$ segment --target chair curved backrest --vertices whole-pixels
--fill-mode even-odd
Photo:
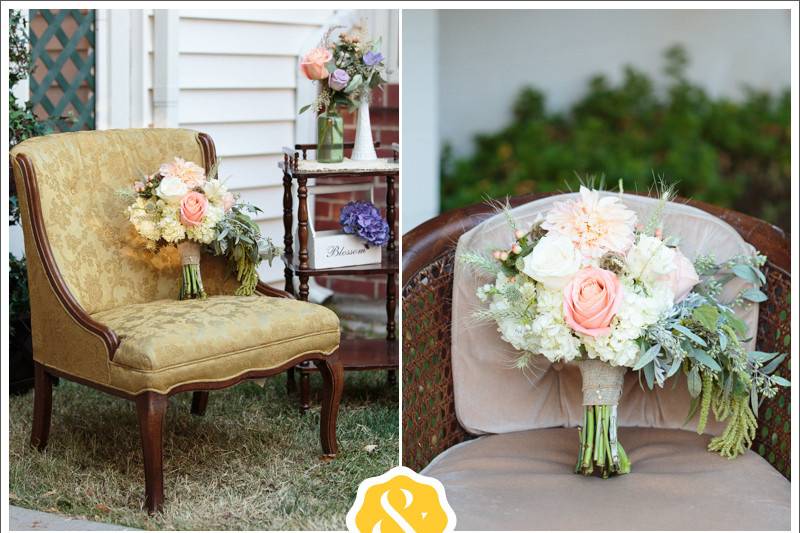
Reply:
[[[26,251],[29,259],[41,254],[45,272],[52,281],[59,276],[74,299],[88,315],[123,305],[176,297],[180,275],[177,253],[174,247],[165,247],[157,253],[148,251],[130,223],[126,214],[127,201],[118,193],[146,174],[152,174],[163,163],[178,157],[209,167],[215,159],[213,144],[208,136],[187,129],[130,129],[124,130],[91,131],[57,134],[29,139],[13,148],[11,153],[21,199],[22,223],[26,230]],[[28,227],[36,230],[38,225],[40,243],[28,235]],[[31,284],[48,281],[31,279]]]
[[[492,207],[484,203],[447,212],[422,224],[403,236],[403,377],[403,463],[415,469],[422,469],[437,454],[470,436],[456,418],[451,367],[451,326],[454,255],[457,242],[461,235],[496,213]],[[701,202],[678,199],[722,219],[735,228],[743,238],[769,258],[764,270],[768,283],[766,288],[769,298],[760,308],[757,338],[757,350],[789,352],[790,308],[790,254],[789,240],[782,230],[763,221],[734,211],[709,205]],[[781,389],[775,398],[765,400],[759,412],[759,432],[753,447],[788,478],[790,465],[789,389]],[[508,199],[513,208],[550,194],[531,194]],[[781,366],[783,375],[789,375],[789,357]]]

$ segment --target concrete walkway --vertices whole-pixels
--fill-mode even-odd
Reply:
[[[69,518],[61,515],[31,510],[11,505],[9,513],[9,530],[14,531],[108,531],[129,530],[133,529],[109,524],[89,521]]]

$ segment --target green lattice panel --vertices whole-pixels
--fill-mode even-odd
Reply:
[[[35,110],[52,118],[54,129],[61,131],[74,131],[95,128],[95,10],[64,9],[58,10],[30,9],[30,18],[32,22],[40,15],[45,22],[44,28],[35,29],[34,24],[30,24],[31,57],[38,66],[30,78],[30,98]],[[46,48],[54,37],[60,44],[61,49],[55,56]],[[89,48],[81,50],[79,46],[85,38]],[[85,83],[88,92],[81,96],[80,89]]]

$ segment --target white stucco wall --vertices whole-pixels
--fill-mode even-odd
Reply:
[[[623,65],[630,64],[652,76],[657,83],[662,80],[663,51],[672,44],[683,43],[690,57],[689,79],[704,86],[710,94],[737,98],[745,84],[761,89],[780,90],[790,85],[790,22],[789,11],[695,10],[541,10],[439,11],[434,30],[427,26],[435,15],[403,10],[404,71],[403,90],[404,194],[403,232],[432,216],[430,212],[408,208],[419,200],[418,191],[438,187],[438,154],[432,158],[429,150],[423,151],[426,166],[409,173],[410,146],[434,120],[438,123],[438,145],[450,142],[457,154],[470,153],[475,133],[496,131],[509,121],[512,101],[525,84],[544,90],[548,109],[563,110],[584,94],[589,77],[602,72],[614,83],[621,79]],[[418,49],[436,58],[435,68],[415,65],[409,52]],[[435,120],[427,116],[433,105],[438,112]]]

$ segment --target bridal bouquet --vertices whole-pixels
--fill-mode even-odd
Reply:
[[[162,164],[154,174],[147,175],[133,184],[132,189],[121,193],[133,201],[127,208],[129,219],[137,231],[147,242],[148,249],[155,251],[162,246],[175,244],[181,256],[182,276],[179,299],[206,298],[199,267],[202,248],[213,255],[225,255],[234,266],[240,286],[236,291],[236,295],[252,295],[258,280],[257,268],[263,258],[269,261],[282,253],[281,247],[274,245],[271,240],[262,236],[258,226],[247,213],[258,213],[260,209],[240,202],[218,178],[216,165],[207,175],[203,168],[192,162],[176,157],[173,161]]]
[[[710,412],[720,421],[728,421],[724,432],[710,441],[709,450],[731,459],[749,448],[755,436],[759,398],[774,396],[779,386],[789,386],[787,379],[773,374],[786,355],[746,350],[743,343],[751,333],[734,311],[737,307],[768,299],[760,289],[766,280],[759,268],[767,259],[759,254],[738,256],[718,264],[709,253],[690,261],[681,251],[677,237],[663,234],[662,212],[672,193],[664,191],[656,208],[642,225],[620,197],[582,187],[577,199],[555,203],[551,210],[529,227],[519,227],[507,206],[503,208],[512,238],[512,246],[491,252],[469,251],[459,259],[492,275],[495,281],[478,288],[478,298],[488,306],[477,313],[479,318],[494,321],[502,338],[520,352],[515,366],[524,370],[537,354],[553,362],[573,363],[581,369],[585,423],[579,431],[581,446],[575,472],[589,475],[596,471],[605,476],[630,472],[630,462],[617,436],[617,406],[621,396],[624,374],[630,369],[641,372],[648,387],[663,386],[667,379],[684,371],[693,400],[689,419],[699,414],[697,433],[703,433]],[[749,283],[732,301],[722,301],[722,288],[735,277]]]

